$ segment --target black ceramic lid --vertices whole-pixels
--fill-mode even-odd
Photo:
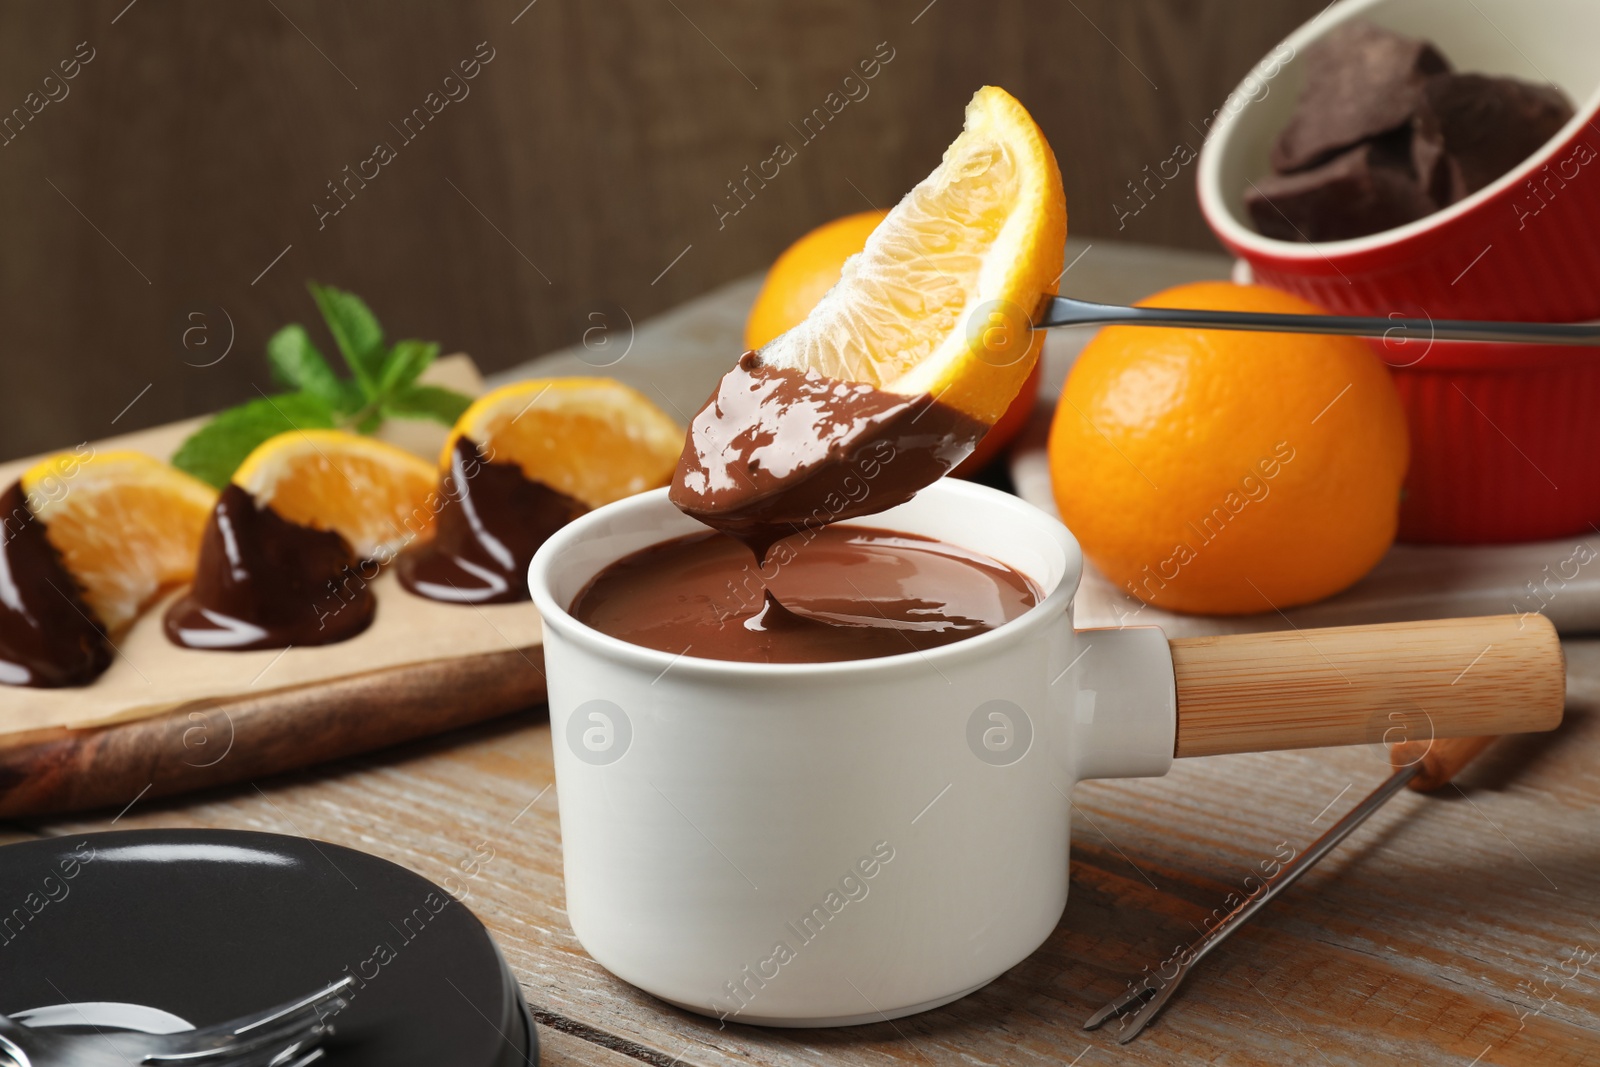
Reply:
[[[152,830],[67,836],[0,847],[0,1010],[8,1014],[66,1003],[123,1002],[160,1009],[201,1027],[296,998],[349,974],[357,984],[327,1046],[329,1067],[506,1067],[537,1064],[536,1036],[519,990],[482,923],[440,887],[394,863],[341,846],[272,834],[215,830]]]

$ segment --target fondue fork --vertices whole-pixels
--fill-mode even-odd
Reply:
[[[1406,784],[1425,792],[1445,785],[1494,740],[1493,736],[1399,743],[1391,749],[1392,775],[1302,853],[1281,866],[1278,872],[1265,881],[1265,890],[1239,904],[1211,930],[1179,954],[1176,969],[1170,977],[1152,973],[1090,1017],[1082,1028],[1096,1030],[1112,1017],[1137,1010],[1118,1033],[1118,1044],[1125,1044],[1138,1035],[1162,1009],[1195,965],[1271,900],[1299,878]]]
[[[1035,327],[1128,325],[1357,336],[1392,340],[1400,344],[1439,340],[1589,346],[1600,345],[1600,323],[1559,324],[1418,318],[1283,314],[1231,311],[1133,307],[1103,304],[1058,296],[1047,296]]]

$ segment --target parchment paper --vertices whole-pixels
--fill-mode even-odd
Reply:
[[[328,680],[406,664],[538,646],[543,633],[539,618],[530,602],[480,607],[441,604],[406,593],[392,573],[384,572],[371,582],[378,609],[371,627],[353,639],[326,646],[245,652],[192,650],[173,645],[161,630],[162,611],[182,591],[174,590],[150,608],[124,633],[114,636],[117,654],[110,669],[90,686],[55,690],[0,686],[0,744],[5,735],[56,727],[80,728],[153,716],[188,701],[237,695]],[[196,419],[93,443],[97,451],[132,448],[165,459],[201,420]],[[448,432],[444,426],[412,420],[395,420],[379,436],[431,460],[436,459]],[[482,379],[467,355],[442,358],[423,376],[423,380],[474,395],[482,391]],[[0,464],[0,487],[11,484],[37,457]]]

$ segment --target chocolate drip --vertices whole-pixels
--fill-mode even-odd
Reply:
[[[399,581],[412,593],[435,600],[470,604],[503,603],[530,599],[526,581],[528,566],[535,552],[554,532],[587,510],[581,503],[545,485],[527,478],[518,465],[483,460],[475,443],[460,436],[452,452],[450,469],[439,486],[442,506],[438,513],[434,538],[408,549],[398,560]]]
[[[834,521],[879,512],[904,502],[966,458],[988,426],[928,396],[903,396],[863,384],[761,365],[758,353],[750,352],[722,379],[715,394],[693,420],[669,495],[682,511],[745,542],[761,561],[776,541],[802,530],[814,530]]]
[[[336,643],[366,630],[375,613],[375,601],[365,579],[355,570],[358,561],[348,543],[336,532],[317,530],[285,520],[268,506],[258,505],[246,490],[232,484],[223,490],[202,536],[193,588],[169,608],[164,621],[166,635],[176,644],[199,649],[247,650]]]
[[[82,598],[78,585],[47,538],[45,525],[32,515],[19,481],[0,494],[0,511],[4,529],[0,552],[0,684],[47,688],[87,685],[109,667],[112,655],[104,630]]]
[[[621,640],[677,655],[752,662],[834,662],[880,657],[940,647],[996,628],[1037,604],[1039,594],[1027,577],[985,556],[926,538],[859,526],[834,526],[810,530],[777,543],[759,568],[737,542],[713,533],[690,535],[635,552],[601,571],[575,599],[570,610],[578,620]]]

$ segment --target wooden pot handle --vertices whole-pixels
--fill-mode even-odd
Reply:
[[[1562,720],[1565,686],[1564,656],[1554,626],[1543,616],[1528,614],[1179,639],[1171,642],[1177,694],[1177,757],[1503,734],[1551,730]]]

